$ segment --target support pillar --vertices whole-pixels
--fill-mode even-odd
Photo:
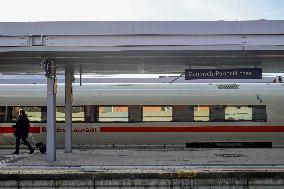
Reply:
[[[73,96],[72,91],[73,73],[72,69],[70,66],[66,66],[65,71],[65,153],[71,153],[72,151],[72,98]]]
[[[47,61],[45,65],[46,74],[47,80],[47,160],[48,162],[52,162],[56,161],[56,89],[57,91],[56,84],[56,67],[54,63],[52,62]]]

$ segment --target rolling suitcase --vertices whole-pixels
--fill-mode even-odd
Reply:
[[[42,154],[46,153],[46,145],[45,144],[41,142],[37,142],[34,138],[35,137],[30,136],[32,137],[30,137],[33,142],[36,146],[36,147],[41,153]]]

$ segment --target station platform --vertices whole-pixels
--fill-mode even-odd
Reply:
[[[230,149],[185,149],[76,149],[71,153],[64,153],[64,150],[57,150],[57,161],[52,163],[46,162],[46,156],[37,151],[33,154],[28,154],[28,150],[21,150],[19,155],[12,155],[13,149],[0,149],[0,188],[97,188],[202,188],[226,188],[230,187],[237,188],[284,188],[284,148]]]

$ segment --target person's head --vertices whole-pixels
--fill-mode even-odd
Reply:
[[[22,115],[26,115],[25,110],[24,109],[20,109],[19,112],[20,117]]]

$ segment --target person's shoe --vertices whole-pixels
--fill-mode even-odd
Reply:
[[[34,150],[32,147],[30,150],[30,153],[28,154],[33,154]]]
[[[16,151],[11,154],[18,154],[20,153]]]

